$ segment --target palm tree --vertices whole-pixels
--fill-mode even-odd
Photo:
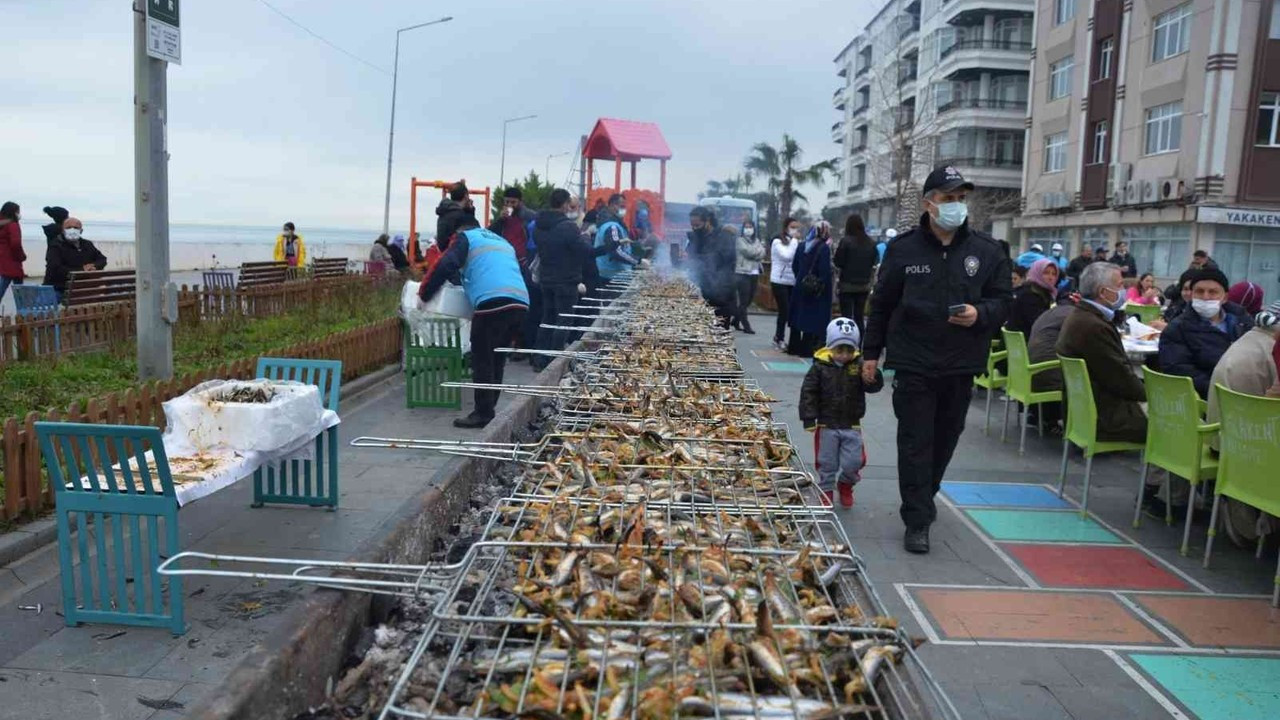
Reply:
[[[765,177],[770,192],[777,197],[779,220],[792,214],[792,206],[795,200],[808,201],[798,188],[805,185],[820,185],[824,180],[827,172],[834,170],[833,161],[826,160],[807,167],[800,167],[803,151],[791,136],[784,134],[782,144],[777,148],[762,142],[753,146],[751,155],[746,159],[744,167],[749,176]]]

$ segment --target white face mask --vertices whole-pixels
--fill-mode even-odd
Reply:
[[[66,228],[64,231],[64,237],[70,241],[77,241],[81,239],[82,235],[81,229],[77,228]]]
[[[748,227],[743,230],[744,237],[750,238],[754,236],[755,232],[754,228]]]
[[[511,207],[505,207],[503,211],[503,217],[511,217],[515,209]]]
[[[788,237],[793,238],[800,238],[800,231],[798,228],[788,229],[787,233]]]
[[[1220,315],[1222,300],[1192,299],[1192,307],[1195,312],[1203,318],[1210,321]]]
[[[625,208],[622,208],[618,210],[617,214],[619,218],[623,218],[625,217],[627,213]]]

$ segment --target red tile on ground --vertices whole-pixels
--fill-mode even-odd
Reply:
[[[933,619],[942,636],[948,639],[1041,642],[1119,645],[1139,644],[1150,645],[1168,645],[1168,641],[1142,622],[1111,594],[1025,590],[914,588],[913,593]]]
[[[1001,544],[1001,546],[1035,577],[1038,582],[1048,587],[1141,590],[1190,590],[1190,586],[1151,557],[1133,547],[1062,545]]]
[[[1132,595],[1131,597],[1193,645],[1203,647],[1280,648],[1280,609],[1272,608],[1268,600],[1260,598],[1227,598],[1207,596]]]

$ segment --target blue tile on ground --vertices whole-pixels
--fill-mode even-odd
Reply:
[[[962,482],[944,482],[942,488],[945,493],[957,506],[1017,507],[1062,509],[1074,507],[1048,488],[1042,486],[1004,483]]]
[[[786,361],[766,361],[761,363],[767,371],[799,374],[803,374],[807,372],[811,362],[805,360],[790,360]]]

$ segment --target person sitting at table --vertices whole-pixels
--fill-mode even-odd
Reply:
[[[1275,302],[1269,310],[1261,311],[1254,316],[1254,327],[1228,348],[1212,372],[1211,381],[1213,386],[1221,385],[1233,391],[1256,396],[1280,397],[1280,373],[1272,357],[1280,329],[1280,302]],[[1257,542],[1259,513],[1257,509],[1236,500],[1224,498],[1225,505],[1222,510],[1226,534],[1235,545],[1242,547],[1253,547]],[[1207,418],[1207,422],[1218,422],[1221,418],[1217,392],[1210,392]],[[1214,449],[1218,449],[1218,438],[1215,433],[1212,442]],[[1265,521],[1269,523],[1274,519],[1269,517]]]
[[[1060,356],[1084,359],[1088,370],[1097,413],[1097,436],[1099,440],[1146,442],[1147,418],[1140,404],[1146,400],[1145,387],[1131,367],[1113,318],[1125,301],[1120,268],[1112,263],[1096,262],[1087,266],[1081,273],[1079,285],[1081,301],[1064,320],[1055,348]]]
[[[1184,312],[1189,309],[1192,297],[1190,285],[1190,277],[1196,270],[1188,270],[1183,272],[1178,281],[1165,289],[1164,296],[1167,303],[1161,315],[1166,322],[1171,322]]]
[[[1217,269],[1201,269],[1192,273],[1189,279],[1192,293],[1191,312],[1184,312],[1168,325],[1161,337],[1158,356],[1160,366],[1165,373],[1191,377],[1200,396],[1208,399],[1212,371],[1229,346],[1245,334],[1253,325],[1252,319],[1241,306],[1225,300],[1229,283],[1224,273]]]
[[[1018,289],[1014,296],[1006,326],[1011,331],[1022,332],[1025,336],[1029,336],[1035,321],[1053,305],[1059,274],[1058,266],[1051,259],[1043,258],[1033,262],[1026,274],[1026,280]]]
[[[1243,280],[1232,285],[1227,294],[1228,301],[1240,305],[1248,315],[1253,316],[1263,310],[1264,296],[1263,288],[1256,283],[1247,280]]]
[[[64,221],[56,242],[48,246],[46,254],[46,269],[43,284],[53,287],[60,303],[63,301],[70,274],[77,271],[103,270],[107,263],[107,258],[93,243],[83,236],[83,224],[77,217],[67,217]]]
[[[1150,273],[1144,273],[1137,280],[1135,285],[1129,288],[1126,298],[1126,302],[1141,305],[1160,305],[1161,292],[1155,285],[1154,276]]]
[[[1072,293],[1064,290],[1058,293],[1057,304],[1037,318],[1032,326],[1027,341],[1029,361],[1033,364],[1057,359],[1056,345],[1066,318],[1073,312],[1077,303]],[[1032,388],[1034,392],[1064,391],[1064,383],[1060,367],[1054,367],[1035,374],[1032,378]],[[1063,404],[1059,402],[1049,402],[1033,406],[1040,409],[1047,431],[1055,437],[1061,434],[1060,422],[1063,418]]]

